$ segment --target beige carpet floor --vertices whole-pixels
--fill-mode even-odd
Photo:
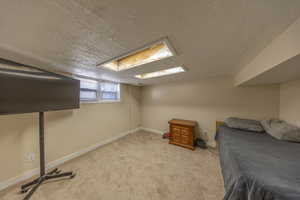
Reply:
[[[220,171],[218,155],[214,152],[197,148],[194,152],[183,148],[168,144],[168,140],[163,140],[160,135],[146,132],[138,132],[130,135],[62,165],[59,169],[76,171],[77,175],[74,179],[46,183],[42,185],[32,198],[32,200],[163,200],[221,200],[224,194],[223,183]],[[24,195],[19,194],[19,186],[16,186],[0,193],[0,200],[21,200]]]

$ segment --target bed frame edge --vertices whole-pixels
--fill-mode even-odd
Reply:
[[[225,122],[223,121],[216,121],[216,131],[217,131],[219,127],[225,125]]]
[[[215,138],[217,136],[218,132],[218,128],[223,125],[225,125],[225,122],[223,121],[216,121],[216,131],[215,129],[216,133]],[[216,141],[216,149],[219,149],[219,144],[217,140]]]

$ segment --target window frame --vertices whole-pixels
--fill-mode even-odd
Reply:
[[[95,92],[96,94],[96,98],[94,99],[85,99],[80,97],[80,102],[91,102],[99,100],[98,99],[98,91],[97,90],[82,88],[80,88],[80,91],[86,91]]]
[[[100,102],[108,103],[113,102],[120,102],[121,100],[121,87],[120,83],[116,83],[108,81],[100,81],[99,84],[99,96],[98,98]],[[103,91],[102,93],[101,87],[101,83],[113,83],[119,85],[117,86],[118,88],[117,95],[118,99],[114,100],[105,100],[101,99],[102,95]]]
[[[117,103],[121,102],[121,84],[119,83],[108,81],[98,80],[88,79],[84,79],[81,78],[78,80],[83,81],[90,81],[88,80],[96,81],[97,83],[97,89],[93,89],[83,88],[80,87],[80,91],[91,91],[96,92],[96,99],[81,99],[80,97],[80,104],[99,103]],[[105,100],[101,99],[102,94],[101,87],[101,83],[110,83],[117,84],[118,89],[117,94],[117,98],[119,98],[115,100],[107,99],[109,100]]]

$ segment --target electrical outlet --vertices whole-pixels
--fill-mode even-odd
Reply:
[[[26,157],[27,161],[31,162],[35,161],[36,157],[36,154],[34,153],[28,153]]]

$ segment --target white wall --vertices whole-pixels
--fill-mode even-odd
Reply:
[[[142,92],[142,127],[165,131],[168,130],[168,120],[175,118],[180,118],[197,121],[201,130],[208,133],[209,144],[214,145],[213,139],[215,131],[215,120],[223,120],[227,117],[233,116],[240,117],[258,119],[262,119],[279,116],[279,86],[251,87],[235,87],[231,79],[226,78],[211,79],[162,84],[143,87]]]
[[[297,81],[293,81],[286,83],[280,85],[280,118],[286,121],[295,125],[300,126],[300,80],[295,80]]]
[[[47,162],[53,161],[70,154],[81,150],[103,141],[114,137],[140,126],[140,88],[126,85],[121,85],[122,99],[120,103],[108,103],[82,104],[80,109],[76,110],[48,112],[45,115],[45,130],[46,152],[46,158]],[[1,165],[0,178],[0,183],[14,177],[20,176],[26,172],[39,166],[38,131],[38,113],[27,114],[0,116],[0,161]],[[27,161],[27,155],[33,152],[36,156],[35,161]]]

